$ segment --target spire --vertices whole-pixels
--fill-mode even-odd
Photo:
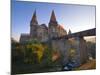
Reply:
[[[54,10],[52,10],[51,19],[50,17],[50,22],[58,22],[56,21],[56,17],[54,11]]]
[[[36,9],[32,17],[31,22],[33,24],[38,24],[37,20],[36,11]]]
[[[71,34],[71,30],[69,29],[68,35]]]

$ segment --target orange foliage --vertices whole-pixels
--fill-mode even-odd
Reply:
[[[52,61],[55,61],[59,59],[60,57],[60,53],[56,51],[54,53],[53,51],[52,57]]]

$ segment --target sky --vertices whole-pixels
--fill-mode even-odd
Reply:
[[[68,32],[69,28],[70,29],[72,33],[73,33],[89,29],[95,28],[96,24],[95,26],[95,6],[87,5],[81,5],[65,4],[50,3],[46,3],[32,2],[16,1],[12,1],[11,10],[11,28],[12,32],[11,34],[12,36],[15,40],[19,40],[21,33],[29,33],[30,31],[30,22],[33,14],[36,9],[37,19],[39,24],[43,24],[44,22],[48,27],[48,24],[50,20],[52,10],[54,10],[58,24],[59,24]]]

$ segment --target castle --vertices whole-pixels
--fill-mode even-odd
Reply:
[[[43,24],[39,25],[38,22],[36,14],[36,10],[34,13],[30,22],[30,33],[28,34],[21,34],[20,41],[21,43],[26,42],[32,39],[36,39],[41,42],[46,42],[52,38],[54,37],[58,37],[62,36],[70,34],[71,34],[71,31],[69,30],[68,34],[67,33],[65,29],[60,25],[58,23],[56,19],[56,17],[54,11],[54,9],[51,14],[51,16],[50,20],[48,24],[48,28],[46,24]],[[73,37],[71,41],[71,39],[66,39],[54,40],[50,41],[51,43],[52,50],[57,50],[62,56],[63,57],[62,60],[63,65],[67,63],[69,61],[70,57],[69,58],[70,54],[69,56],[70,53],[69,53],[71,49],[74,49],[76,53],[75,52],[75,57],[71,60],[77,61],[75,62],[79,65],[78,66],[87,61],[88,58],[86,42],[83,38],[78,37],[74,37],[74,40]]]
[[[34,13],[30,22],[30,33],[28,34],[21,34],[20,41],[21,42],[25,42],[31,39],[36,39],[42,42],[44,42],[48,40],[50,38],[54,37],[58,37],[62,36],[67,35],[67,33],[65,29],[60,25],[58,23],[56,19],[56,17],[54,11],[53,9],[51,16],[48,26],[48,28],[46,24],[43,24],[39,25],[38,22],[37,18],[36,11]]]

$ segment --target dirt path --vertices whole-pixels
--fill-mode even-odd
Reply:
[[[96,60],[93,60],[89,61],[86,63],[80,66],[78,69],[83,70],[91,69],[95,69],[96,67]]]

